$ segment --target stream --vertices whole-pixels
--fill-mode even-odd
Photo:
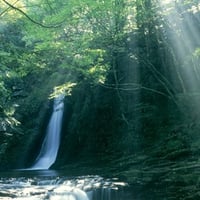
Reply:
[[[32,171],[28,170],[15,170],[17,171],[1,172],[0,175],[0,200],[4,200],[15,199],[19,200],[23,199],[30,200],[124,200],[128,200],[126,197],[126,193],[124,189],[129,185],[123,182],[116,178],[104,178],[100,176],[96,175],[92,175],[72,177],[65,176],[63,172],[52,170],[36,170]]]

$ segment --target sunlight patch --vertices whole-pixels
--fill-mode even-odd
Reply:
[[[165,4],[165,5],[173,2],[173,0],[161,0],[160,2],[161,4]]]

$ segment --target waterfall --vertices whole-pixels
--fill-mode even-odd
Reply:
[[[60,134],[61,130],[63,113],[64,107],[63,98],[64,100],[64,96],[65,95],[61,94],[54,100],[54,105],[53,112],[48,125],[46,135],[43,142],[39,155],[38,155],[34,164],[30,169],[36,170],[43,169],[49,169],[51,165],[55,162],[57,155],[60,143]]]

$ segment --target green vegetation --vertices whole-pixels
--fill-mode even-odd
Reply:
[[[33,160],[45,129],[51,110],[51,100],[60,92],[66,92],[66,111],[64,115],[62,141],[57,161],[54,167],[63,168],[77,160],[81,162],[92,160],[96,165],[105,160],[112,166],[116,165],[115,173],[119,175],[123,174],[136,176],[134,168],[135,160],[141,163],[145,169],[145,160],[139,158],[151,158],[149,162],[154,162],[154,158],[162,158],[163,163],[188,159],[192,154],[197,162],[200,142],[199,130],[200,124],[199,102],[200,98],[200,43],[199,34],[200,4],[197,0],[169,1],[143,0],[86,0],[78,1],[70,0],[66,1],[58,0],[32,0],[26,1],[2,0],[0,4],[0,169],[28,166]],[[21,159],[16,156],[20,151]],[[133,170],[127,166],[132,166]]]

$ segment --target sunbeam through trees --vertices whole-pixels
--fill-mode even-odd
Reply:
[[[121,177],[130,183],[129,198],[132,194],[136,199],[198,199],[199,195],[199,179],[198,179],[200,135],[200,6],[199,0],[84,0],[80,1],[68,0],[1,0],[0,5],[0,169],[26,169],[32,166],[44,143],[46,130],[53,111],[53,103],[55,98],[62,94],[64,106],[62,116],[62,122],[56,155],[50,168],[66,170],[76,175],[86,175],[90,170],[92,174],[105,175],[111,177]],[[138,188],[137,192],[132,191],[133,187]],[[49,145],[45,150],[48,154]]]

